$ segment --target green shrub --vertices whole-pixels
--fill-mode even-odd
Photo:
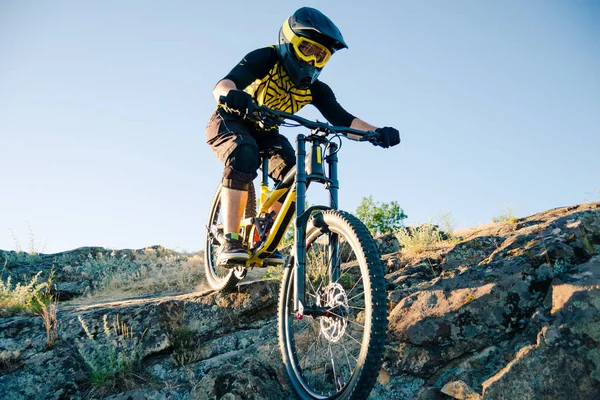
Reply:
[[[437,228],[431,224],[425,224],[420,226],[408,229],[401,229],[394,233],[403,250],[411,253],[418,254],[430,248],[434,245],[442,241],[441,235]]]
[[[356,215],[366,226],[374,236],[392,232],[403,226],[403,220],[408,217],[396,201],[388,203],[375,202],[371,196],[367,197],[363,197],[361,202],[356,211]]]
[[[40,307],[37,299],[41,299],[42,302],[46,302],[49,297],[49,289],[51,285],[52,275],[47,282],[39,282],[39,278],[42,272],[40,271],[26,284],[17,283],[13,288],[12,279],[9,275],[5,282],[0,276],[0,312],[4,311],[10,314],[22,311],[38,312]]]
[[[31,265],[34,265],[40,262],[41,256],[37,253],[28,253],[20,251],[7,251],[1,253],[4,260],[3,267],[6,268]]]
[[[103,332],[106,340],[101,344],[92,333],[88,326],[80,315],[78,319],[86,334],[87,341],[76,340],[78,351],[85,363],[90,375],[91,384],[95,387],[113,387],[121,380],[127,377],[139,367],[141,360],[141,345],[146,329],[139,338],[133,336],[133,332],[124,322],[120,320],[118,315],[113,323],[109,325],[107,315],[103,316]]]

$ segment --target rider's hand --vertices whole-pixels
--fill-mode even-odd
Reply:
[[[381,128],[378,128],[374,131],[379,134],[378,140],[374,144],[381,147],[386,148],[396,145],[400,143],[400,138],[399,131],[392,127],[385,127]]]
[[[252,97],[247,93],[241,90],[234,89],[230,90],[226,96],[225,102],[225,106],[228,112],[231,112],[239,115],[244,118],[249,112],[253,104]]]

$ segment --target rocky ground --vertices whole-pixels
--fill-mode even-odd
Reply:
[[[390,326],[384,364],[370,399],[600,399],[600,202],[550,210],[511,222],[493,224],[461,233],[461,240],[414,255],[402,250],[392,235],[377,239],[387,270]],[[186,293],[164,286],[153,287],[152,296],[134,296],[125,289],[102,301],[87,297],[107,282],[106,265],[135,275],[139,251],[123,251],[113,255],[119,265],[98,262],[97,255],[110,252],[100,248],[87,248],[65,253],[23,258],[13,252],[0,252],[1,277],[25,284],[41,270],[40,280],[47,279],[52,269],[58,297],[57,336],[50,345],[43,318],[30,313],[0,310],[0,391],[5,399],[287,399],[292,397],[282,370],[276,335],[277,280],[259,280],[243,284],[234,293],[217,293],[207,290],[191,290]],[[109,358],[127,372],[107,380],[107,374],[92,373],[90,365],[103,366]],[[155,248],[155,252],[173,255],[167,249]]]

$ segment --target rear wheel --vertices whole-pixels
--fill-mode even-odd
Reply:
[[[387,300],[383,266],[375,243],[366,227],[355,217],[343,211],[328,210],[322,213],[322,218],[316,226],[309,222],[306,237],[307,248],[305,260],[305,300],[308,306],[317,306],[328,310],[327,316],[314,317],[306,315],[301,319],[297,319],[293,309],[294,269],[286,267],[280,290],[278,323],[279,343],[285,369],[292,386],[300,399],[365,399],[374,385],[381,365],[387,330]],[[336,255],[332,245],[337,240],[339,249]]]
[[[206,277],[210,287],[215,290],[228,290],[235,286],[245,275],[246,271],[244,267],[226,268],[217,265],[216,261],[219,249],[224,236],[223,227],[223,218],[221,210],[221,197],[222,187],[220,184],[213,198],[205,231],[205,259],[204,261]],[[256,217],[256,201],[254,185],[251,183],[249,189],[247,202],[244,214],[244,218]]]

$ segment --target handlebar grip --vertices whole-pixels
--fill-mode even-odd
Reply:
[[[374,131],[369,131],[367,132],[368,136],[367,140],[372,143],[376,142],[378,141],[380,137],[379,133],[373,130]]]
[[[259,108],[259,106],[253,103],[251,103],[248,108],[248,113],[251,114],[255,113]],[[219,104],[224,105],[226,105],[227,101],[227,96],[225,96],[221,95],[220,97],[219,95]]]

